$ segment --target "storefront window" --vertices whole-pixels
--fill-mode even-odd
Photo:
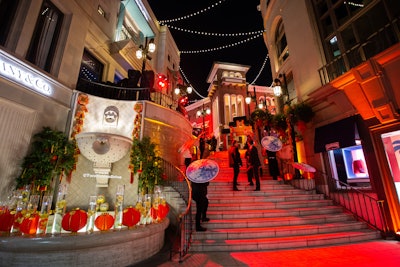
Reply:
[[[104,67],[102,63],[98,60],[86,50],[85,50],[83,55],[80,69],[79,78],[82,79],[94,82],[99,82],[101,81]]]
[[[328,152],[329,161],[331,166],[332,175],[335,179],[347,184],[358,186],[358,185],[365,186],[365,183],[370,183],[369,175],[364,155],[363,150],[361,145],[354,146],[338,149],[332,150]]]
[[[49,1],[44,1],[40,13],[35,29],[34,33],[27,56],[27,60],[31,62],[40,68],[50,73],[57,45],[59,35],[61,31],[61,27],[63,19],[63,13],[58,9]]]

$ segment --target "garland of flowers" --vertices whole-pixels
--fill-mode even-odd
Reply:
[[[295,128],[291,126],[294,124],[300,133],[296,133],[297,136],[304,133],[306,127],[306,123],[310,122],[315,115],[314,111],[312,110],[311,106],[304,102],[300,102],[292,105],[291,106],[287,105],[284,108],[284,112],[273,115],[266,111],[260,109],[256,109],[251,115],[252,122],[254,122],[256,126],[261,127],[266,126],[275,130],[278,134],[283,143],[292,143],[290,132]]]
[[[89,102],[89,98],[88,95],[80,93],[78,96],[77,101],[77,106],[74,119],[73,132],[72,130],[71,137],[75,142],[75,146],[74,153],[75,163],[72,170],[76,170],[76,164],[80,151],[77,145],[75,137],[78,134],[82,131],[85,115],[88,111],[88,110],[87,106]],[[71,178],[72,172],[71,174],[67,176],[67,182],[71,182]]]

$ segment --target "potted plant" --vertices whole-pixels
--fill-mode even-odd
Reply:
[[[138,189],[141,195],[154,193],[154,189],[155,185],[159,185],[162,180],[161,178],[163,170],[162,169],[162,163],[161,158],[155,144],[151,142],[149,137],[144,137],[140,140],[134,138],[131,151],[131,162],[135,174],[139,174],[138,183]]]

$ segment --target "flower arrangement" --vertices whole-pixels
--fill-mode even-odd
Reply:
[[[50,129],[49,127],[44,127],[42,131],[33,136],[34,140],[31,147],[30,152],[24,159],[22,166],[23,171],[20,176],[16,179],[17,183],[16,188],[20,188],[26,185],[31,185],[40,188],[41,191],[45,190],[50,186],[55,176],[59,176],[61,180],[63,175],[70,175],[74,168],[75,164],[75,158],[74,156],[76,147],[73,141],[69,141],[63,132]]]

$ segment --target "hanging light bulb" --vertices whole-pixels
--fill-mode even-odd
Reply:
[[[190,86],[188,86],[187,89],[186,89],[188,94],[191,94],[193,90],[194,89]]]

